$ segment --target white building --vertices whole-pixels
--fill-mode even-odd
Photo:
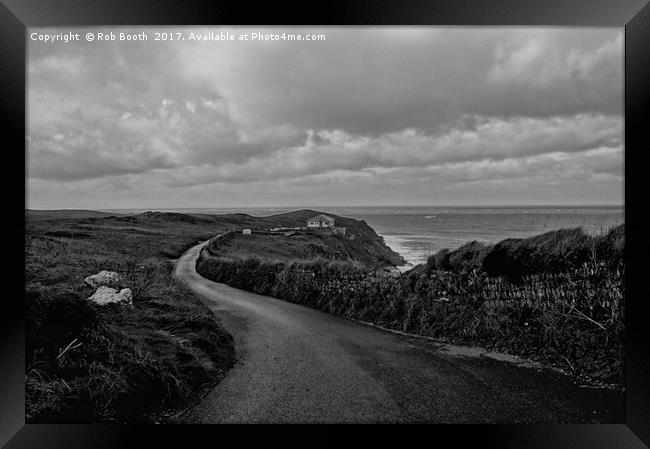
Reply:
[[[251,235],[252,233],[251,229],[243,229],[242,232],[243,235]]]
[[[335,220],[331,217],[324,215],[318,215],[307,220],[307,228],[330,228],[335,226]]]

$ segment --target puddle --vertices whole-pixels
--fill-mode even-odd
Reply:
[[[471,357],[487,357],[499,361],[511,363],[524,367],[533,368],[543,368],[542,364],[513,355],[493,351],[489,351],[480,347],[476,347],[462,346],[450,344],[434,338],[421,335],[406,333],[401,331],[390,329],[368,322],[348,318],[349,320],[388,332],[414,338],[429,340],[438,344],[438,350],[452,356]]]
[[[455,356],[476,357],[487,357],[495,360],[512,363],[521,366],[533,368],[540,368],[541,365],[532,361],[524,359],[514,355],[491,351],[478,347],[474,347],[460,346],[442,343],[439,349],[449,355]]]

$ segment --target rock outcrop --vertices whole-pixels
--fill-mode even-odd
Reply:
[[[104,286],[100,286],[93,295],[88,298],[90,300],[100,305],[104,305],[113,303],[117,303],[124,305],[132,306],[133,304],[132,300],[133,298],[131,290],[127,288],[122,289],[119,292],[113,288]]]
[[[100,287],[109,287],[115,289],[120,289],[123,285],[123,281],[121,277],[117,272],[103,270],[98,273],[87,277],[84,280],[85,283],[96,289]]]

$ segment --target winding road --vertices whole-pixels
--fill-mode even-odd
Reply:
[[[195,264],[203,243],[190,248],[176,263],[175,275],[199,295],[234,337],[238,362],[223,380],[195,406],[181,416],[181,422],[201,423],[388,422],[472,423],[521,423],[625,422],[623,393],[577,386],[567,377],[553,371],[496,359],[483,351],[444,344],[425,339],[396,334],[284,301],[240,290],[207,280],[196,273]]]

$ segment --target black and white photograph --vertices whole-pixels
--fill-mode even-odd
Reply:
[[[620,27],[514,26],[87,26],[26,28],[25,423],[201,424],[249,423],[621,424],[626,422],[624,127],[624,29]]]

